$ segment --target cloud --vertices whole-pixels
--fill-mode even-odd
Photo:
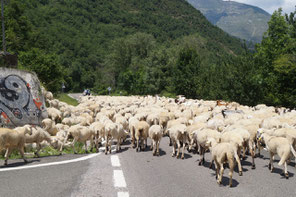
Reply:
[[[252,5],[259,7],[263,9],[271,14],[276,10],[281,7],[282,8],[284,13],[289,13],[295,11],[295,9],[296,1],[294,0],[234,0],[234,1],[247,4]]]

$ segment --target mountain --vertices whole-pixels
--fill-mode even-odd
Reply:
[[[201,11],[212,24],[216,25],[225,31],[234,36],[248,41],[257,42],[255,43],[261,42],[262,37],[264,32],[267,30],[268,26],[267,22],[268,22],[270,18],[270,14],[263,10],[257,7],[253,6],[232,1],[218,0],[187,0],[192,6]]]
[[[185,0],[73,0],[30,0],[24,1],[10,0],[5,9],[7,13],[7,27],[9,35],[7,39],[8,43],[17,43],[14,48],[8,46],[8,51],[19,54],[19,62],[23,67],[28,68],[44,76],[44,80],[55,79],[55,76],[49,77],[44,75],[43,69],[47,71],[54,64],[57,69],[61,67],[67,91],[81,91],[85,88],[100,90],[106,90],[110,85],[113,90],[125,90],[129,93],[138,94],[152,94],[162,92],[170,83],[171,72],[180,51],[188,46],[195,49],[205,66],[223,63],[223,57],[236,56],[242,53],[244,49],[240,40],[228,34],[208,21],[201,12],[197,10]],[[18,37],[10,33],[14,31],[18,32]],[[59,90],[61,86],[57,86],[54,90]],[[54,84],[63,83],[59,81]]]

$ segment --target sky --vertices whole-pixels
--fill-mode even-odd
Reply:
[[[261,8],[271,14],[280,7],[283,9],[283,13],[285,13],[289,14],[294,11],[295,11],[296,0],[232,0],[234,1],[247,4],[256,6]]]

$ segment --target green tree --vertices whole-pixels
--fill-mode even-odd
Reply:
[[[64,71],[57,61],[57,57],[53,54],[47,54],[42,51],[41,50],[36,48],[32,48],[31,50],[25,52],[21,52],[19,56],[20,68],[32,71],[34,71],[45,87],[49,90],[53,92],[57,92],[61,89],[61,85],[63,81],[63,76],[65,75]]]
[[[173,77],[173,82],[175,86],[175,90],[176,94],[179,94],[184,95],[189,98],[196,98],[199,96],[197,91],[200,85],[198,77],[200,64],[200,59],[198,55],[196,50],[191,48],[185,48],[180,51],[178,59],[176,63],[175,70],[174,68],[175,73]]]
[[[15,0],[8,1],[4,9],[5,27],[7,51],[9,52],[18,54],[21,51],[28,49],[29,45],[29,41],[31,38],[32,27],[31,24],[26,16],[24,12],[25,10],[23,3],[19,1]],[[2,38],[0,42],[1,44],[2,47]],[[2,30],[2,25],[1,27],[1,32]]]

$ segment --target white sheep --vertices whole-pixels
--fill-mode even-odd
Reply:
[[[282,137],[271,136],[261,131],[258,131],[257,136],[258,142],[259,142],[261,146],[266,146],[267,151],[270,153],[270,159],[269,168],[271,172],[272,172],[274,168],[273,163],[273,156],[277,154],[280,158],[278,165],[281,166],[284,164],[284,175],[288,180],[289,176],[287,169],[287,161],[289,158],[291,153],[291,151],[295,158],[296,157],[296,153],[291,143],[291,141],[286,138]]]
[[[163,135],[163,130],[162,126],[158,125],[152,125],[149,129],[149,136],[151,139],[152,140],[150,149],[153,150],[153,156],[157,155],[158,157],[159,155],[159,147],[160,141]]]
[[[207,129],[203,129],[195,130],[193,136],[193,137],[197,144],[199,148],[199,152],[201,159],[200,157],[199,165],[203,165],[205,161],[204,157],[205,153],[208,148],[206,145],[206,143],[209,138],[213,138],[218,142],[222,141],[221,140],[221,133],[218,132],[218,131],[206,128]]]
[[[239,175],[242,176],[242,170],[240,160],[234,147],[233,144],[223,142],[218,144],[214,138],[209,138],[205,145],[209,147],[212,157],[212,162],[215,161],[216,169],[216,174],[217,184],[221,184],[224,171],[224,167],[223,166],[226,161],[229,165],[229,186],[232,187],[232,177],[235,165],[235,159],[238,164],[239,171]]]
[[[187,126],[183,124],[177,124],[168,129],[168,131],[167,131],[171,140],[172,140],[173,146],[173,151],[172,155],[173,157],[176,156],[176,158],[179,158],[180,149],[181,145],[181,141],[183,145],[181,159],[184,159],[184,152],[186,143],[188,139]],[[177,154],[175,153],[176,151],[176,144],[178,148]]]
[[[50,134],[54,136],[55,136],[58,131],[57,127],[56,126],[54,121],[48,118],[47,118],[43,120],[42,121],[42,125],[43,129],[49,133]]]
[[[147,145],[147,138],[149,134],[148,132],[149,130],[149,124],[145,121],[140,121],[136,124],[135,129],[135,137],[137,144],[136,150],[137,152],[145,149]],[[141,141],[141,145],[139,146],[140,141]],[[145,140],[145,144],[144,146],[144,142]]]
[[[23,126],[25,127],[17,127],[13,129],[4,128],[0,128],[0,151],[4,149],[6,149],[4,166],[5,165],[7,165],[7,162],[10,155],[13,149],[17,148],[19,151],[25,163],[26,161],[27,163],[26,157],[25,159],[24,153],[25,139],[26,141],[25,135],[28,134],[32,134],[32,130],[30,126],[28,125]]]
[[[93,140],[95,137],[96,136],[94,132],[87,127],[79,125],[75,125],[69,128],[67,137],[65,139],[65,144],[66,142],[70,136],[70,135],[74,138],[72,143],[71,143],[73,150],[75,154],[77,153],[75,149],[75,144],[76,142],[80,142],[84,143],[85,147],[85,151],[86,153],[88,152],[87,147],[87,141],[90,140],[91,144],[91,149],[92,149],[94,144],[93,141]]]
[[[41,148],[41,142],[45,141],[44,140],[51,144],[52,140],[51,141],[51,137],[48,132],[44,131],[42,128],[38,127],[34,128],[33,126],[32,130],[32,134],[30,135],[25,135],[26,141],[26,143],[36,143],[37,147],[37,151],[34,154],[38,157],[40,157],[39,152]]]

